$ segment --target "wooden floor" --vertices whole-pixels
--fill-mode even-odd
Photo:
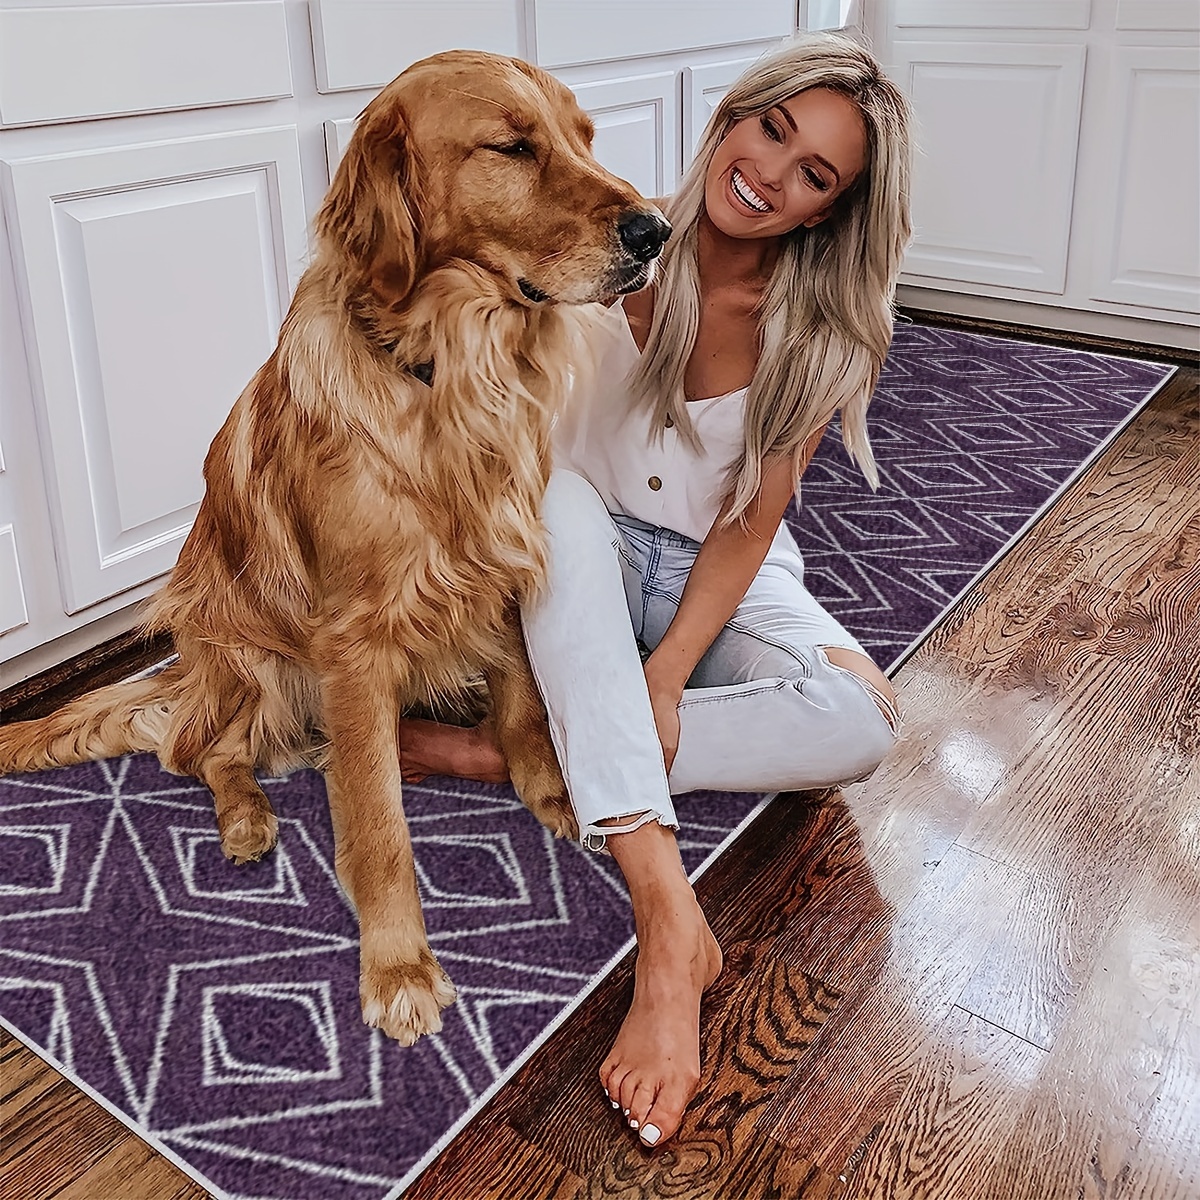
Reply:
[[[898,676],[908,723],[901,744],[871,781],[826,798],[780,797],[703,877],[697,889],[726,953],[726,969],[704,1005],[704,1081],[678,1138],[656,1152],[643,1151],[603,1098],[595,1073],[631,996],[631,961],[622,963],[407,1191],[405,1200],[578,1200],[601,1197],[746,1200],[774,1197],[958,1200],[1196,1200],[1200,1195],[1200,403],[1195,370],[1178,376],[1038,526],[979,583]],[[94,1105],[13,1041],[4,1044],[0,1194],[11,1200],[202,1197],[180,1177],[149,1177],[153,1157]],[[88,1183],[86,1174],[127,1161],[140,1165],[119,1191]]]

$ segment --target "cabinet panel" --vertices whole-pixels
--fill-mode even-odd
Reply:
[[[13,525],[7,524],[0,526],[0,635],[28,624],[28,617],[17,551],[17,546]]]
[[[526,57],[521,0],[312,0],[310,7],[319,92],[380,87],[395,78],[407,66],[434,53],[453,48],[476,49]]]
[[[1084,46],[896,42],[897,78],[909,93],[915,112],[918,153],[914,166],[913,197],[915,240],[905,262],[905,275],[914,283],[924,277],[992,284],[1060,295],[1064,288],[1085,55]]]
[[[201,464],[209,443],[239,393],[270,350],[304,251],[305,226],[295,129],[281,128],[5,163],[18,234],[15,244],[44,464],[51,488],[56,555],[66,610],[72,613],[171,569],[202,493]]]
[[[1194,0],[1118,0],[1116,26],[1120,30],[1187,31],[1200,30],[1200,5]]]
[[[677,96],[678,80],[675,72],[657,72],[641,76],[574,85],[572,89],[583,107],[593,119],[596,129],[594,152],[598,161],[610,171],[631,183],[648,198],[660,197],[673,190],[677,181],[679,153],[679,106]]]
[[[605,0],[603,4],[590,0],[530,0],[535,16],[536,60],[543,65],[563,65],[641,56],[786,36],[795,29],[796,0],[740,0],[735,5],[726,0]]]
[[[0,12],[0,123],[7,125],[51,122],[291,96],[292,88],[283,0],[231,0],[214,4],[173,3],[8,9]]]
[[[1119,47],[1113,53],[1113,71],[1108,92],[1110,142],[1104,160],[1105,171],[1095,198],[1101,214],[1093,257],[1094,267],[1092,298],[1193,313],[1200,312],[1200,74],[1195,51],[1181,48]]]
[[[899,28],[912,27],[1024,29],[1087,29],[1090,21],[1091,0],[894,0],[894,23]]]
[[[330,183],[353,134],[357,121],[353,117],[344,119],[326,120],[323,124],[323,128],[329,179]]]
[[[683,119],[684,170],[691,161],[711,115],[734,81],[756,60],[750,57],[686,68],[683,73],[684,106]]]

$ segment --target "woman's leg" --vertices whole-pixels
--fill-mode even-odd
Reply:
[[[521,613],[530,663],[548,712],[551,733],[585,846],[603,848],[606,836],[598,823],[628,816],[621,829],[640,819],[677,827],[630,609],[641,611],[641,577],[635,553],[615,525],[597,492],[580,475],[565,471],[553,472],[543,504],[543,516],[549,535],[548,575],[541,596]]]
[[[701,789],[736,791],[794,791],[842,784],[866,778],[893,746],[899,722],[892,686],[849,633],[823,609],[803,584],[803,563],[789,540],[777,542],[732,618],[695,669],[679,707],[681,739],[669,782],[674,795]],[[647,606],[644,636],[648,645],[656,645],[673,617],[689,560],[688,552],[665,545],[658,556],[656,573],[646,581]]]
[[[615,1107],[620,1108],[646,1144],[655,1145],[673,1135],[699,1078],[699,997],[721,969],[721,954],[686,876],[674,834],[675,817],[636,640],[644,609],[641,582],[651,544],[638,529],[618,530],[593,487],[577,475],[554,473],[543,510],[551,538],[549,579],[544,596],[523,614],[529,657],[550,717],[551,730],[586,847],[609,850],[629,886],[638,944],[634,998],[616,1041],[600,1069],[600,1079]]]

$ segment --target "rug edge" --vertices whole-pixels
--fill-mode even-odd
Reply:
[[[0,1014],[0,1026],[50,1065],[54,1071],[90,1098],[138,1138],[150,1146],[194,1181],[209,1191],[216,1200],[229,1200],[229,1194],[163,1142],[150,1130],[135,1121],[37,1042]]]

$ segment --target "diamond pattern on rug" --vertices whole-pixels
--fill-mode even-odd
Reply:
[[[235,868],[221,857],[209,795],[199,784],[167,775],[150,756],[133,757],[0,781],[0,1016],[232,1196],[300,1200],[379,1200],[591,979],[633,932],[625,890],[613,861],[548,837],[507,788],[436,779],[405,792],[432,945],[460,989],[441,1033],[405,1050],[361,1025],[358,1008],[356,924],[332,870],[332,837],[321,779],[311,771],[264,782],[280,817],[280,845],[261,863]],[[900,326],[872,408],[872,429],[883,485],[872,495],[833,437],[826,440],[805,477],[802,511],[788,517],[805,554],[809,587],[885,665],[903,651],[1091,453],[1169,373],[1169,368],[929,328]],[[684,859],[693,870],[753,808],[759,797],[702,793],[680,804]]]
[[[804,477],[799,512],[794,505],[786,517],[804,554],[808,587],[883,666],[894,662],[1087,459],[1171,373],[1170,367],[961,332],[898,323],[891,351],[870,408],[869,425],[880,473],[880,490],[872,492],[842,448],[838,437],[826,437]]]

